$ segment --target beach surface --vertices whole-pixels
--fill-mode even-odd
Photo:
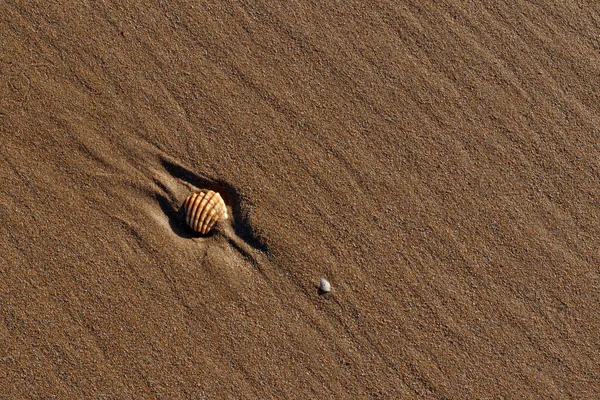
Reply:
[[[594,1],[461,1],[203,2],[129,1],[89,2],[2,1],[0,11],[0,398],[178,399],[259,398],[591,399],[600,397],[600,4]],[[216,189],[226,201],[231,216],[208,235],[197,235],[186,226],[181,206],[186,197],[196,189]],[[331,293],[318,292],[321,277],[331,282]]]

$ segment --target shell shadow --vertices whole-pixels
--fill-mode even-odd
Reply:
[[[180,206],[178,210],[173,207],[170,199],[160,194],[156,194],[156,198],[162,210],[169,219],[169,225],[173,232],[179,236],[186,239],[202,237],[209,237],[214,235],[214,230],[204,235],[194,231],[185,223],[185,214],[184,207]]]
[[[242,196],[236,188],[223,181],[214,180],[194,173],[182,166],[163,158],[161,162],[163,166],[171,175],[188,183],[198,188],[213,190],[219,193],[227,205],[231,207],[234,222],[233,227],[236,234],[247,243],[258,250],[268,254],[269,249],[263,237],[256,234],[249,222],[248,212],[245,210],[244,203],[248,201]],[[176,209],[172,206],[172,201],[163,195],[157,194],[156,197],[163,212],[168,216],[170,226],[174,233],[184,238],[209,237],[214,235],[214,230],[204,235],[198,233],[189,228],[185,222],[183,205]],[[156,182],[161,186],[160,182]]]

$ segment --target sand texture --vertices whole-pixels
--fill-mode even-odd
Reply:
[[[417,398],[434,399],[596,399],[600,397],[600,10],[598,1],[215,1],[22,1],[0,1],[0,398],[115,399]],[[220,191],[232,216],[209,235],[198,235],[185,226],[181,205],[194,188]],[[318,293],[321,277],[331,282],[331,293]]]

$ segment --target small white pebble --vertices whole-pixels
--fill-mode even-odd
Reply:
[[[331,291],[331,287],[329,282],[325,279],[323,277],[320,281],[319,289],[323,292],[325,292],[326,293]]]

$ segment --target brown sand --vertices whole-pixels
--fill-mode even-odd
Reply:
[[[0,129],[2,141],[0,208],[0,398],[502,398],[598,398],[600,394],[600,38],[600,7],[596,1],[423,2],[419,1],[245,2],[114,1],[84,2],[78,7],[22,0],[0,2]],[[227,199],[235,218],[211,236],[197,237],[182,225],[180,206],[192,187],[217,187]],[[321,276],[330,279],[334,292],[320,297],[316,289]]]

